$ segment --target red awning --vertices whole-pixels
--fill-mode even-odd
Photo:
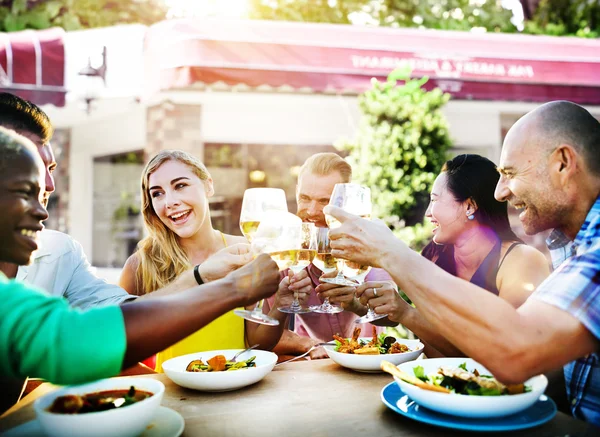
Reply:
[[[275,87],[287,85],[296,88],[308,87],[316,91],[359,92],[369,88],[371,76],[383,79],[397,66],[410,65],[415,76],[430,76],[430,86],[438,86],[459,98],[469,99],[535,101],[566,99],[585,104],[600,104],[600,40],[507,34],[479,34],[466,32],[362,27],[356,26],[241,20],[201,20],[184,19],[164,21],[150,27],[146,41],[146,73],[151,88],[169,89],[188,86],[195,82],[213,83],[219,81],[232,85],[241,83],[251,86],[269,85]]]
[[[11,33],[0,33],[0,90],[10,92],[40,105],[47,104],[53,104],[57,106],[64,106],[66,90],[64,86],[65,70],[64,29],[54,28],[46,30],[36,31],[30,30]]]

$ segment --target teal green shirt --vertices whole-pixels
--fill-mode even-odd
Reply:
[[[119,306],[111,306],[82,311],[70,308],[66,300],[58,297],[51,297],[25,284],[7,278],[0,272],[0,376],[13,378],[38,377],[57,384],[76,384],[116,375],[120,372],[126,349],[126,334],[123,316]]]

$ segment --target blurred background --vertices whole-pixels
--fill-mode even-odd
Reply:
[[[204,160],[216,184],[211,206],[214,227],[239,235],[239,212],[244,189],[252,187],[281,187],[287,192],[290,211],[295,211],[295,185],[298,169],[307,157],[317,152],[335,151],[350,159],[357,181],[373,187],[375,211],[405,240],[418,249],[431,235],[423,216],[431,184],[445,159],[458,153],[478,153],[498,162],[504,136],[515,120],[544,101],[564,99],[580,103],[600,118],[600,4],[593,0],[513,0],[219,0],[19,0],[0,2],[0,88],[33,101],[48,113],[56,129],[52,144],[58,161],[57,190],[51,198],[48,227],[69,233],[80,242],[99,273],[113,280],[143,235],[140,207],[139,178],[146,160],[160,149],[176,148],[189,151]],[[542,234],[524,239],[545,252]],[[383,185],[395,193],[390,197],[377,197],[377,189]],[[514,229],[523,237],[517,217],[512,213]]]

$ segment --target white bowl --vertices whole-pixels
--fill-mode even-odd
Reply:
[[[510,415],[526,409],[535,403],[545,391],[548,381],[544,375],[539,375],[528,379],[525,383],[532,391],[523,394],[494,396],[479,396],[441,393],[423,389],[398,379],[394,378],[404,393],[418,404],[435,411],[456,416],[474,418],[485,418],[498,417]],[[472,371],[476,368],[480,374],[492,374],[484,366],[469,358],[438,358],[406,362],[397,366],[410,375],[414,375],[413,369],[417,366],[423,367],[425,374],[436,373],[440,366],[444,366],[456,368],[465,362],[468,370]]]
[[[218,392],[235,390],[255,383],[264,378],[274,367],[278,359],[277,355],[271,352],[259,350],[251,350],[239,356],[236,361],[240,362],[255,356],[256,367],[252,367],[233,371],[209,372],[187,372],[186,367],[192,360],[201,359],[205,362],[217,355],[223,355],[229,360],[242,349],[232,349],[230,350],[219,350],[200,352],[173,358],[162,364],[163,371],[174,383],[187,388],[212,392]]]
[[[51,437],[79,437],[83,435],[91,437],[131,437],[140,435],[150,423],[157,412],[163,396],[165,388],[161,382],[150,378],[128,377],[120,377],[101,380],[83,385],[69,386],[52,392],[36,400],[33,405],[39,422],[45,433]],[[80,414],[66,414],[52,413],[47,410],[57,397],[71,394],[82,395],[106,390],[129,389],[131,386],[154,394],[153,396],[130,405],[106,411]]]
[[[402,339],[397,342],[403,344],[409,347],[410,351],[396,354],[368,355],[361,355],[335,352],[335,345],[330,345],[324,346],[326,352],[333,361],[340,365],[357,371],[371,373],[381,372],[380,363],[385,360],[397,365],[404,362],[414,360],[422,353],[424,346],[419,340],[406,340]],[[358,340],[371,341],[373,337],[363,337]]]

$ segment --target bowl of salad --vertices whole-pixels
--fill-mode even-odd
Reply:
[[[382,371],[380,366],[382,361],[386,360],[394,364],[398,364],[408,361],[415,360],[423,351],[424,345],[418,340],[398,340],[394,337],[383,334],[377,335],[375,329],[372,337],[360,337],[361,328],[356,328],[352,338],[342,338],[338,336],[334,336],[335,344],[324,346],[325,351],[333,361],[342,366],[360,372],[374,373]]]
[[[548,383],[547,378],[543,375],[534,376],[522,384],[505,385],[495,379],[485,367],[470,358],[436,358],[403,363],[397,366],[382,365],[392,374],[403,392],[419,405],[441,413],[470,418],[486,418],[506,416],[517,413],[530,407],[543,395]]]
[[[202,391],[217,392],[235,390],[256,383],[264,378],[274,367],[277,361],[277,355],[271,352],[260,350],[249,350],[238,356],[235,362],[231,361],[235,354],[242,350],[219,350],[200,352],[173,358],[163,363],[162,367],[164,372],[172,381],[181,386],[188,388]]]

